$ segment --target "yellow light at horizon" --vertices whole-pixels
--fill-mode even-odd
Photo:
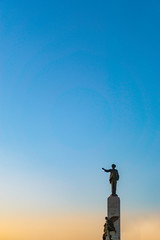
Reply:
[[[104,219],[103,220],[101,215],[81,214],[69,215],[53,216],[24,216],[0,217],[0,224],[1,225],[0,232],[0,240],[63,240],[65,237],[65,240],[100,240],[102,239]],[[160,240],[160,220],[157,214],[151,214],[146,217],[138,216],[134,216],[131,214],[124,215],[122,221],[122,239],[125,240],[151,240],[149,239]]]

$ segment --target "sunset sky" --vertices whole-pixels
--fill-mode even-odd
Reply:
[[[155,0],[149,1],[138,0],[130,1],[116,1],[101,0],[97,1],[55,0],[1,0],[0,6],[0,139],[0,240],[64,240],[98,240],[102,238],[104,219],[106,212],[106,200],[110,193],[109,175],[100,168],[110,168],[112,163],[116,164],[119,171],[118,194],[121,200],[121,227],[123,240],[160,240],[160,176],[159,172],[160,164],[160,66],[160,2]]]

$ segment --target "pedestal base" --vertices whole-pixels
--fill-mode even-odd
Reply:
[[[111,238],[113,240],[120,240],[120,198],[117,196],[112,196],[112,195],[108,198],[107,202],[108,202],[107,206],[108,204],[108,214],[107,214],[109,219],[112,221],[115,228],[115,232],[113,231],[110,232]],[[110,240],[107,235],[107,237],[106,240]]]

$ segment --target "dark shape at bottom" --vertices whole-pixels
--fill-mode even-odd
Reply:
[[[109,239],[110,240],[112,240],[112,237],[110,233],[111,232],[113,231],[116,232],[116,230],[114,226],[114,222],[118,220],[119,218],[119,216],[114,216],[109,219],[108,217],[105,217],[106,223],[104,225],[104,229],[103,240],[106,240],[107,235]]]

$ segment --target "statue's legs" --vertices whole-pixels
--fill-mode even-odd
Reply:
[[[110,233],[111,232],[107,231],[108,235],[107,233],[108,237],[109,238],[107,239],[112,240],[111,237]]]
[[[112,179],[112,184],[111,182],[112,190],[112,195],[116,195],[116,187],[117,183],[116,179]]]
[[[106,234],[104,232],[102,239],[105,240],[106,240]]]

